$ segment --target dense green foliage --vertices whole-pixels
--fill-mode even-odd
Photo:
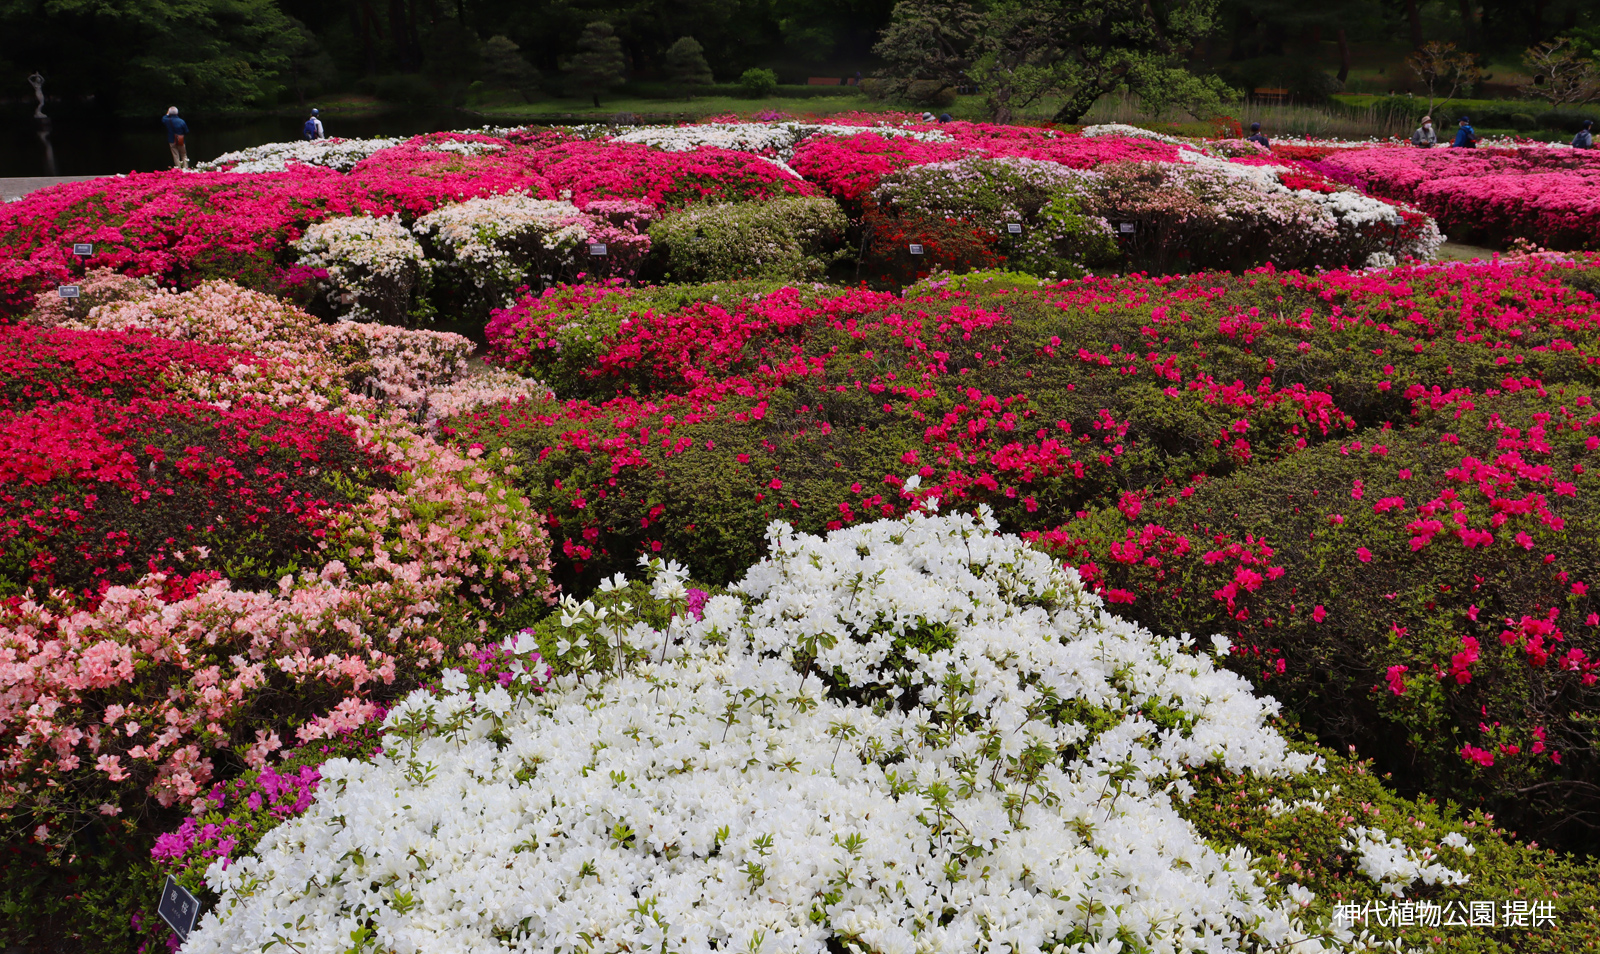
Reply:
[[[693,207],[670,215],[650,226],[653,253],[660,257],[668,279],[684,282],[710,282],[749,278],[799,280],[820,278],[824,274],[849,224],[837,203],[826,197],[793,197],[758,203],[732,203]]]

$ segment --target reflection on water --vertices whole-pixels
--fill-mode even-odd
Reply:
[[[55,115],[49,127],[36,126],[31,114],[13,105],[0,133],[0,177],[97,175],[134,171],[154,171],[170,167],[171,161],[159,115],[152,115],[146,125],[87,115]],[[266,143],[300,139],[304,117],[264,117],[240,123],[186,118],[191,129],[187,144],[191,162],[210,160],[223,153]],[[482,126],[484,120],[454,110],[443,109],[344,119],[324,112],[322,119],[329,135],[344,137],[394,136]]]

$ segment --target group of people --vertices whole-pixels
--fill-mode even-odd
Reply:
[[[162,123],[166,130],[169,149],[172,158],[173,168],[186,169],[190,166],[186,146],[186,140],[189,130],[187,123],[180,117],[178,107],[171,105],[162,119]],[[328,138],[318,109],[313,108],[307,121],[303,124],[302,131],[303,138],[308,141]]]
[[[1450,148],[1475,148],[1480,139],[1471,124],[1469,117],[1462,116],[1458,123],[1458,129],[1454,138],[1450,144]],[[1430,117],[1423,116],[1419,126],[1413,133],[1411,139],[1413,145],[1420,148],[1430,148],[1438,144],[1438,138]],[[1584,120],[1571,142],[1571,147],[1579,149],[1594,149],[1593,120]]]

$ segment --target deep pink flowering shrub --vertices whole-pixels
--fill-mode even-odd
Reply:
[[[1600,158],[1587,151],[1530,146],[1516,149],[1434,149],[1392,148],[1340,151],[1328,156],[1323,162],[1345,170],[1367,182],[1374,193],[1410,201],[1436,218],[1444,231],[1457,240],[1503,247],[1518,237],[1554,249],[1583,249],[1596,247],[1595,211],[1600,205]]]
[[[209,571],[254,588],[295,570],[325,535],[330,517],[372,487],[389,484],[387,463],[362,450],[349,423],[327,414],[240,404],[225,409],[172,394],[162,383],[165,376],[183,369],[224,375],[255,358],[226,350],[137,335],[0,327],[0,575],[11,592],[39,585],[101,594],[108,585],[129,583],[151,572],[163,573]]]
[[[280,173],[152,173],[58,185],[0,207],[0,316],[26,311],[35,292],[69,281],[79,265],[71,254],[72,243],[93,242],[96,251],[86,264],[153,278],[185,288],[215,277],[273,290],[283,287],[293,257],[287,247],[312,222],[339,216],[399,214],[408,220],[448,202],[497,192],[524,191],[542,198],[554,198],[546,183],[520,160],[493,153],[471,156],[428,150],[427,143],[412,142],[371,156],[346,174],[318,167],[299,167]]]
[[[850,137],[814,136],[797,145],[791,164],[799,173],[853,209],[889,173],[909,166],[950,161],[970,156],[1008,156],[1060,163],[1079,170],[1117,161],[1176,162],[1177,147],[1156,140],[1066,135],[1053,130],[983,124],[952,123],[939,126],[938,131],[952,135],[953,142],[924,142],[913,138],[864,133]]]
[[[1481,395],[1565,390],[1569,410],[1592,381],[1600,319],[1584,272],[1533,262],[1369,273],[1202,275],[1170,279],[1092,279],[986,296],[958,283],[921,285],[907,298],[869,291],[780,291],[760,297],[629,311],[627,296],[581,288],[530,300],[501,316],[492,340],[511,364],[561,381],[560,400],[490,409],[451,423],[462,443],[518,449],[527,490],[549,517],[562,579],[583,581],[627,567],[640,551],[680,559],[708,580],[725,580],[751,560],[764,525],[779,518],[813,532],[901,512],[934,495],[949,506],[991,505],[1004,526],[1020,531],[1062,528],[1042,544],[1091,540],[1073,562],[1127,613],[1173,610],[1178,602],[1110,574],[1120,553],[1142,572],[1178,565],[1206,613],[1238,612],[1258,593],[1311,585],[1276,554],[1287,542],[1260,543],[1267,523],[1206,533],[1148,516],[1166,502],[1198,500],[1281,465],[1285,474],[1353,447],[1421,448],[1400,436]],[[1468,455],[1504,470],[1502,435],[1436,466],[1367,450],[1360,456],[1438,486],[1420,497],[1389,488],[1365,507],[1399,496],[1366,519],[1394,526],[1401,552],[1356,534],[1317,600],[1290,599],[1305,617],[1364,619],[1373,595],[1345,586],[1357,568],[1384,567],[1371,579],[1386,580],[1430,519],[1442,524],[1432,548],[1515,566],[1515,595],[1495,618],[1539,617],[1558,606],[1568,669],[1550,652],[1553,682],[1580,693],[1600,646],[1570,597],[1570,582],[1589,583],[1588,563],[1573,563],[1563,583],[1546,566],[1539,534],[1555,534],[1580,475],[1560,476],[1582,461],[1549,462],[1508,497],[1528,512],[1504,515],[1533,541],[1531,550],[1494,524],[1497,504],[1480,498],[1481,515],[1458,525],[1443,494]],[[1452,667],[1448,654],[1392,651],[1391,625],[1418,632],[1428,600],[1399,603],[1381,626],[1336,630],[1347,653],[1341,691],[1365,736],[1333,719],[1324,730],[1361,745],[1420,715],[1372,707],[1371,686],[1409,705],[1417,689],[1397,697],[1387,688],[1390,666],[1404,665],[1403,682]],[[1233,662],[1312,721],[1332,672],[1309,642],[1297,657],[1262,636],[1242,643],[1280,652]],[[1576,789],[1596,771],[1595,757],[1574,751],[1575,722],[1562,737],[1563,763],[1545,759],[1530,771]],[[1468,733],[1448,755],[1456,767],[1461,743],[1483,747],[1463,713],[1489,700],[1436,708],[1426,744]],[[1500,778],[1451,770],[1433,779],[1409,774],[1407,784],[1438,783],[1442,794],[1485,797]],[[1496,718],[1526,736],[1537,726],[1519,689]],[[1261,506],[1282,509],[1265,476],[1249,492]],[[1470,588],[1478,570],[1447,571],[1435,584]],[[1526,434],[1542,410],[1503,419]],[[1161,629],[1196,625],[1163,616]],[[1587,534],[1565,553],[1587,554]],[[1106,520],[1133,533],[1096,531]],[[1571,453],[1589,454],[1587,435]],[[1548,500],[1548,516],[1527,495]]]
[[[757,200],[782,195],[815,195],[815,186],[792,175],[774,163],[750,154],[705,145],[686,152],[668,152],[637,144],[611,141],[571,141],[526,154],[527,166],[582,209],[599,200],[635,199],[658,209],[679,209],[698,202]]]

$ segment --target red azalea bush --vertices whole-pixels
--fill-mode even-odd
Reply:
[[[1406,200],[1433,215],[1447,233],[1457,240],[1504,246],[1519,238],[1554,249],[1582,249],[1596,247],[1595,211],[1600,205],[1600,158],[1587,151],[1532,146],[1519,148],[1441,149],[1392,148],[1338,151],[1324,160],[1361,178],[1378,194]]]
[[[705,145],[684,152],[668,152],[637,144],[611,141],[571,141],[526,154],[529,167],[582,209],[599,200],[636,199],[659,209],[680,209],[698,202],[758,200],[783,195],[815,195],[815,186],[790,174],[773,162],[750,154]]]
[[[227,408],[181,399],[162,386],[163,376],[181,369],[227,375],[232,367],[256,360],[224,349],[131,335],[9,326],[0,329],[0,575],[12,588],[59,587],[97,593],[154,572],[171,573],[187,553],[186,571],[209,571],[255,587],[297,570],[303,555],[315,550],[333,512],[356,500],[357,488],[383,485],[385,465],[360,449],[350,424],[327,414],[240,404]]]
[[[583,305],[567,312],[556,295],[502,317],[493,341],[511,363],[538,374],[562,365],[568,344],[587,349],[586,373],[565,369],[568,401],[507,406],[452,421],[461,442],[518,449],[527,491],[549,515],[564,580],[590,580],[626,567],[641,550],[684,560],[700,577],[722,581],[753,559],[763,526],[778,518],[812,532],[903,512],[928,495],[962,508],[987,503],[1010,530],[1088,526],[1265,472],[1278,459],[1292,470],[1353,441],[1396,446],[1398,439],[1369,436],[1418,429],[1450,401],[1498,392],[1566,389],[1569,408],[1592,380],[1600,318],[1582,272],[1530,263],[1368,273],[1201,275],[1178,279],[1093,279],[987,296],[934,282],[905,298],[873,292],[775,293],[755,299],[701,303],[671,312],[591,306],[610,297],[572,293]],[[1518,562],[1516,619],[1567,607],[1568,582],[1552,590],[1532,524],[1533,550],[1497,534],[1494,559]],[[1402,605],[1382,627],[1345,636],[1357,694],[1384,683],[1391,623],[1418,631],[1425,601]],[[1174,562],[1233,545],[1133,534],[1141,557]],[[1309,689],[1271,674],[1253,656],[1235,658],[1240,671],[1280,692],[1309,721],[1316,717]],[[1565,760],[1535,767],[1548,778],[1585,781],[1598,766],[1564,738]],[[1441,775],[1442,794],[1482,795],[1494,781]],[[1600,648],[1588,643],[1565,676],[1579,685]],[[1461,710],[1439,709],[1433,736],[1447,739],[1457,725]],[[1111,562],[1109,541],[1078,561],[1089,574]],[[1139,610],[1138,590],[1102,581],[1110,598]],[[1499,719],[1526,736],[1537,724],[1508,708]],[[1560,616],[1567,641],[1594,636],[1585,623]],[[1250,573],[1286,566],[1252,549]],[[1451,519],[1416,514],[1437,492],[1407,503],[1416,520]],[[1575,582],[1590,574],[1581,560],[1565,570]],[[1561,507],[1554,486],[1529,488]],[[1208,612],[1213,590],[1226,590],[1226,580],[1202,587]],[[1386,717],[1376,713],[1363,726],[1375,736]],[[1444,585],[1471,586],[1452,572]]]

